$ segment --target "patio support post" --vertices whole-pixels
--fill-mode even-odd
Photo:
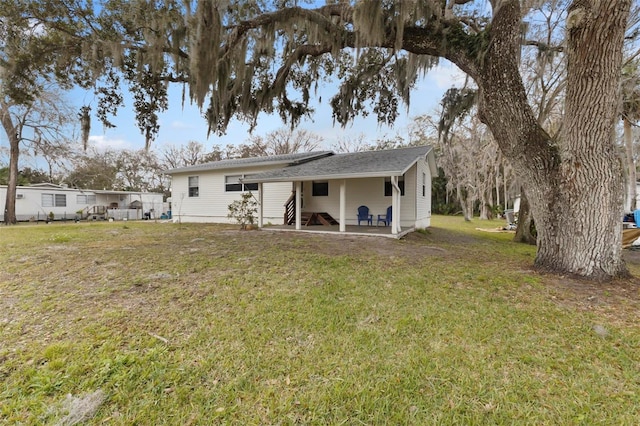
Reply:
[[[395,223],[395,226],[394,224],[396,230],[395,234],[398,234],[402,232],[401,225],[401,209],[402,211],[401,204],[402,199],[401,195],[401,191],[399,186],[397,186],[397,202],[396,201],[397,211],[397,215],[398,219]],[[397,181],[396,180],[396,185],[397,185]]]
[[[301,226],[302,192],[302,184],[300,181],[296,181],[295,184],[295,230],[301,230]]]
[[[346,179],[343,179],[340,183],[340,197],[339,216],[340,214],[339,221],[339,232],[346,232]]]
[[[261,228],[263,227],[263,198],[264,200],[263,193],[263,183],[259,182],[261,183],[258,183],[258,227]]]
[[[392,196],[392,209],[391,232],[394,236],[398,234],[400,219],[399,215],[400,213],[400,189],[398,185],[398,176],[391,176]]]

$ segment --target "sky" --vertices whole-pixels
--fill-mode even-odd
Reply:
[[[319,90],[327,101],[321,104],[317,104],[317,98],[311,100],[316,112],[311,118],[301,120],[298,128],[307,130],[316,134],[323,138],[325,144],[319,149],[330,149],[341,139],[356,139],[361,135],[365,135],[365,141],[372,142],[384,138],[393,138],[397,135],[407,138],[409,125],[413,117],[435,112],[445,91],[454,85],[460,87],[464,81],[464,74],[453,65],[442,59],[440,64],[419,81],[411,94],[411,100],[409,109],[402,105],[399,109],[400,114],[393,127],[379,126],[375,117],[357,118],[345,128],[333,124],[332,113],[328,100],[335,93],[337,85],[334,84]],[[157,152],[170,145],[177,146],[184,145],[191,141],[201,142],[209,151],[213,145],[225,146],[246,143],[250,136],[248,124],[234,120],[230,122],[226,135],[220,137],[214,134],[207,136],[207,124],[197,107],[187,104],[182,107],[182,87],[175,84],[169,91],[169,109],[159,116],[160,128],[158,136],[152,143],[151,149]],[[95,115],[92,118],[89,146],[99,151],[110,150],[138,150],[144,148],[145,141],[136,124],[131,98],[125,90],[125,106],[119,109],[118,115],[110,119],[116,128],[104,128]],[[263,113],[258,118],[258,123],[252,134],[262,136],[272,131],[285,127],[278,115],[268,115]],[[97,100],[92,92],[75,90],[68,93],[66,101],[78,110],[81,106],[89,104],[95,114]],[[31,167],[39,169],[46,169],[46,162],[29,156],[21,155],[20,167]],[[8,163],[8,142],[5,133],[0,131],[0,164]],[[79,125],[75,133],[79,135]]]
[[[316,111],[311,119],[303,119],[298,127],[315,133],[324,139],[324,148],[329,149],[341,138],[355,138],[364,133],[367,140],[372,142],[380,138],[407,135],[407,128],[413,117],[434,112],[446,90],[454,85],[461,86],[464,81],[464,74],[448,62],[442,61],[440,65],[432,70],[420,81],[412,92],[409,110],[401,106],[400,115],[393,127],[379,126],[375,117],[359,118],[345,128],[333,124],[331,109],[327,101],[319,104],[313,100]],[[225,146],[245,143],[249,137],[249,125],[235,120],[231,121],[225,136],[210,135],[207,139],[207,124],[197,107],[187,104],[182,108],[182,95],[180,86],[174,86],[169,93],[169,109],[160,115],[160,132],[152,144],[152,150],[158,150],[169,145],[179,146],[194,140],[201,143],[208,149],[215,145]],[[144,147],[144,138],[136,125],[131,98],[125,95],[125,107],[120,109],[118,116],[111,120],[115,128],[105,129],[97,119],[93,116],[89,144],[99,150],[110,149],[120,149],[137,150]],[[263,136],[270,132],[285,126],[278,115],[261,114],[253,134]],[[91,93],[76,91],[71,94],[70,101],[79,107],[88,103],[95,107],[96,101]],[[329,99],[335,92],[335,88],[325,87],[321,91],[327,90],[325,99]]]

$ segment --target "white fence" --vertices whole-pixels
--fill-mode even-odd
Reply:
[[[112,218],[115,220],[138,220],[143,219],[143,213],[141,209],[107,209],[107,218]]]

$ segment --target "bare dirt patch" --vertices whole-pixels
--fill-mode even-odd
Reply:
[[[620,279],[605,283],[597,282],[571,277],[567,277],[550,274],[541,274],[542,281],[547,287],[551,298],[562,306],[569,306],[583,310],[590,311],[604,316],[613,322],[638,323],[640,319],[637,314],[640,310],[640,279],[635,277]],[[640,252],[625,250],[623,257],[630,268],[640,266]]]
[[[278,244],[281,248],[286,247],[294,249],[303,249],[313,253],[331,256],[370,254],[384,255],[397,257],[402,256],[410,262],[423,259],[427,256],[442,256],[450,251],[437,245],[448,241],[445,233],[439,233],[426,235],[418,233],[411,233],[399,240],[395,239],[372,236],[362,236],[327,234],[315,234],[271,231],[258,233],[241,231],[227,231],[227,234],[240,241],[252,238],[268,238],[271,244]]]
[[[640,320],[637,315],[640,309],[640,283],[637,279],[625,280],[620,280],[610,283],[596,283],[580,280],[549,276],[544,278],[544,283],[548,285],[552,295],[552,299],[562,306],[570,307],[593,312],[614,323],[638,324]]]

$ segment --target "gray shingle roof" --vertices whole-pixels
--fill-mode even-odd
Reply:
[[[384,176],[401,176],[420,158],[425,156],[432,150],[431,146],[413,147],[379,151],[370,151],[332,155],[316,159],[316,160],[271,171],[254,174],[246,177],[244,182],[255,182],[333,179]]]
[[[180,173],[206,171],[256,166],[269,165],[289,165],[302,163],[311,160],[334,154],[330,151],[317,151],[311,152],[259,157],[245,158],[225,160],[172,169],[163,172],[170,175]]]

